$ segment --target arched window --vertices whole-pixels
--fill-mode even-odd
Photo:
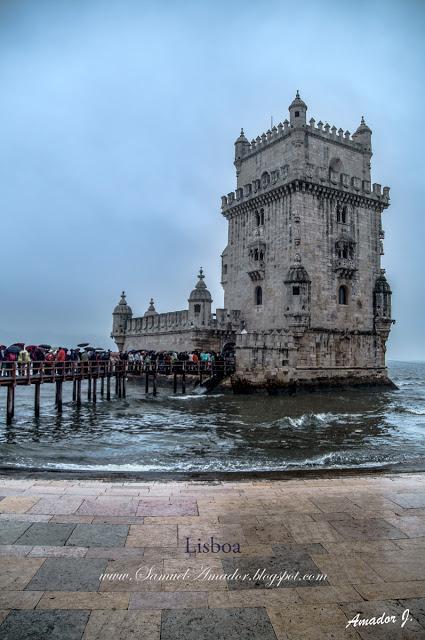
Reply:
[[[257,261],[258,261],[259,257],[259,254],[258,249],[257,247],[254,251],[254,260]]]
[[[338,293],[338,303],[342,305],[347,305],[348,303],[348,294],[347,287],[343,285],[342,284],[339,288]]]
[[[347,219],[347,205],[343,206],[342,211],[341,221],[344,225],[346,223]]]
[[[260,212],[260,225],[263,226],[264,224],[264,209],[261,209]]]
[[[260,214],[257,210],[255,214],[256,218],[256,225],[257,227],[260,226],[261,221],[260,223],[261,217],[260,219]]]
[[[257,286],[255,290],[255,303],[257,306],[262,305],[262,288],[259,286]]]
[[[336,215],[338,224],[340,222],[341,222],[342,211],[341,210],[341,205],[338,203],[337,202],[336,209]]]
[[[201,311],[201,305],[199,304],[195,304],[194,307],[194,312],[195,314],[199,314]]]

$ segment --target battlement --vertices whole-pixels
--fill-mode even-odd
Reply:
[[[317,183],[354,194],[361,195],[380,203],[386,208],[389,204],[389,198],[390,186],[383,187],[378,183],[371,184],[369,180],[363,180],[359,177],[353,176],[324,167],[316,167],[311,164],[307,164],[303,171],[286,165],[262,173],[261,177],[254,180],[221,197],[221,208],[224,215],[231,209],[258,196],[271,193],[295,181],[303,181]]]
[[[315,119],[311,118],[308,124],[302,125],[301,129],[306,131],[311,134],[321,137],[325,140],[334,142],[348,147],[352,150],[363,152],[367,149],[358,141],[356,134],[352,134],[347,130],[345,131],[341,128],[324,123],[320,120],[316,123]],[[294,131],[299,130],[292,127],[286,118],[284,121],[275,126],[248,142],[244,144],[241,157],[242,161],[250,156],[264,150],[277,142],[291,135]]]
[[[139,334],[156,332],[173,331],[181,329],[190,329],[191,327],[188,316],[189,316],[188,310],[177,311],[164,313],[159,313],[155,315],[146,316],[129,319],[127,322],[126,332],[129,334]]]

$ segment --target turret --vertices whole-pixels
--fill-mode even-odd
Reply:
[[[381,268],[381,273],[375,282],[374,293],[374,316],[375,320],[391,320],[391,297],[392,293],[388,282],[385,276],[385,270]]]
[[[245,151],[249,146],[249,140],[245,137],[243,127],[239,136],[235,142],[235,159],[234,164],[236,168],[236,175],[239,175],[242,159],[245,153]]]
[[[144,314],[144,317],[154,316],[158,315],[157,311],[155,309],[153,297],[152,299],[151,297],[149,306],[147,310]]]
[[[296,255],[294,263],[290,267],[284,282],[286,286],[285,317],[287,318],[289,326],[293,329],[299,328],[303,331],[310,326],[311,311],[310,307],[311,297],[311,280],[308,273],[302,264],[300,256]]]
[[[363,115],[360,124],[356,131],[353,135],[353,139],[358,143],[362,145],[367,151],[372,151],[371,144],[371,139],[372,131],[365,122]]]
[[[207,327],[211,319],[211,307],[212,299],[211,294],[207,288],[204,281],[205,277],[201,266],[198,277],[198,281],[191,293],[188,300],[189,304],[189,322],[193,324],[196,327]]]
[[[295,98],[289,106],[290,120],[290,126],[295,128],[296,127],[303,127],[306,123],[307,106],[304,101],[300,97],[298,89]]]
[[[123,290],[119,304],[114,308],[113,315],[113,324],[111,336],[115,341],[119,350],[122,351],[124,346],[127,322],[127,321],[132,319],[132,308],[127,303],[125,293]]]

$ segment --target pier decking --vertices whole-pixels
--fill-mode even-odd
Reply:
[[[15,411],[15,387],[34,385],[34,413],[37,418],[40,414],[41,384],[56,384],[55,404],[58,412],[62,412],[63,399],[63,382],[73,382],[73,401],[80,406],[82,399],[82,381],[87,380],[87,401],[97,403],[98,380],[100,384],[100,396],[104,398],[106,386],[106,399],[111,401],[111,379],[115,384],[115,397],[126,398],[126,380],[131,379],[144,379],[145,390],[148,394],[151,382],[153,395],[157,395],[158,377],[168,378],[172,376],[174,394],[178,389],[178,379],[180,379],[182,393],[186,393],[186,375],[195,376],[200,386],[209,381],[209,388],[234,371],[234,366],[224,362],[208,364],[201,362],[196,364],[185,361],[174,362],[170,365],[153,362],[149,364],[133,364],[126,361],[75,361],[56,362],[36,361],[29,363],[4,362],[0,378],[0,387],[7,387],[6,423],[11,424]]]

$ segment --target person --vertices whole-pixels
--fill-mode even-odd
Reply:
[[[25,349],[24,345],[19,352],[18,357],[18,365],[19,375],[24,376],[27,372],[27,366],[28,368],[31,361],[31,360],[29,352]]]
[[[41,347],[35,347],[31,352],[30,356],[32,361],[33,375],[39,375],[41,367],[42,367],[42,363],[45,359],[45,353]]]
[[[66,352],[64,348],[63,347],[59,347],[56,353],[55,359],[57,363],[56,370],[57,374],[59,375],[63,375],[64,373],[65,368]]]
[[[0,376],[1,376],[5,375],[4,368],[4,363],[6,359],[6,346],[4,345],[0,345]]]

